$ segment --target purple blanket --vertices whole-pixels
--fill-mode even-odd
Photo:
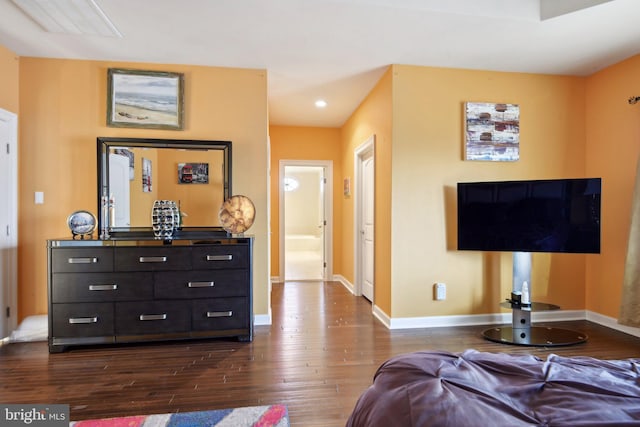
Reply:
[[[602,360],[586,357],[562,357],[550,354],[546,361],[531,355],[512,355],[501,353],[488,353],[469,350],[462,353],[431,351],[416,352],[394,357],[380,366],[374,377],[374,382],[359,399],[347,423],[347,427],[436,426],[462,427],[467,426],[617,426],[640,425],[640,359],[618,360]]]

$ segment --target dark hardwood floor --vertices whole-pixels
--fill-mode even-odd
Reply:
[[[372,317],[370,304],[361,297],[354,297],[337,282],[315,283],[304,282],[273,285],[273,325],[256,327],[254,342],[240,343],[234,340],[215,340],[75,348],[60,354],[48,354],[46,342],[17,343],[0,346],[0,403],[64,403],[70,405],[72,420],[141,414],[193,411],[280,403],[287,405],[292,426],[343,426],[360,394],[370,385],[376,368],[386,359],[397,354],[420,350],[436,349],[456,352],[471,348],[492,352],[529,353],[545,358],[550,352],[566,356],[583,355],[609,359],[640,357],[640,339],[587,321],[557,323],[553,325],[584,331],[591,338],[585,343],[573,346],[548,348],[513,346],[489,342],[481,337],[484,326],[418,329],[389,331]]]

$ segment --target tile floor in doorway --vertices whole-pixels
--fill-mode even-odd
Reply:
[[[288,251],[285,256],[285,280],[289,281],[294,280],[322,280],[322,262],[321,255],[313,251]]]

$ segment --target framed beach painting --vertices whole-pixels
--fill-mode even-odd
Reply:
[[[184,74],[178,73],[109,68],[108,73],[107,126],[179,130],[183,129],[183,98]]]

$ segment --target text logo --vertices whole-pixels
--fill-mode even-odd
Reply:
[[[0,425],[9,427],[14,426],[56,427],[68,427],[69,423],[69,405],[51,404],[53,405],[39,404],[0,404]]]

